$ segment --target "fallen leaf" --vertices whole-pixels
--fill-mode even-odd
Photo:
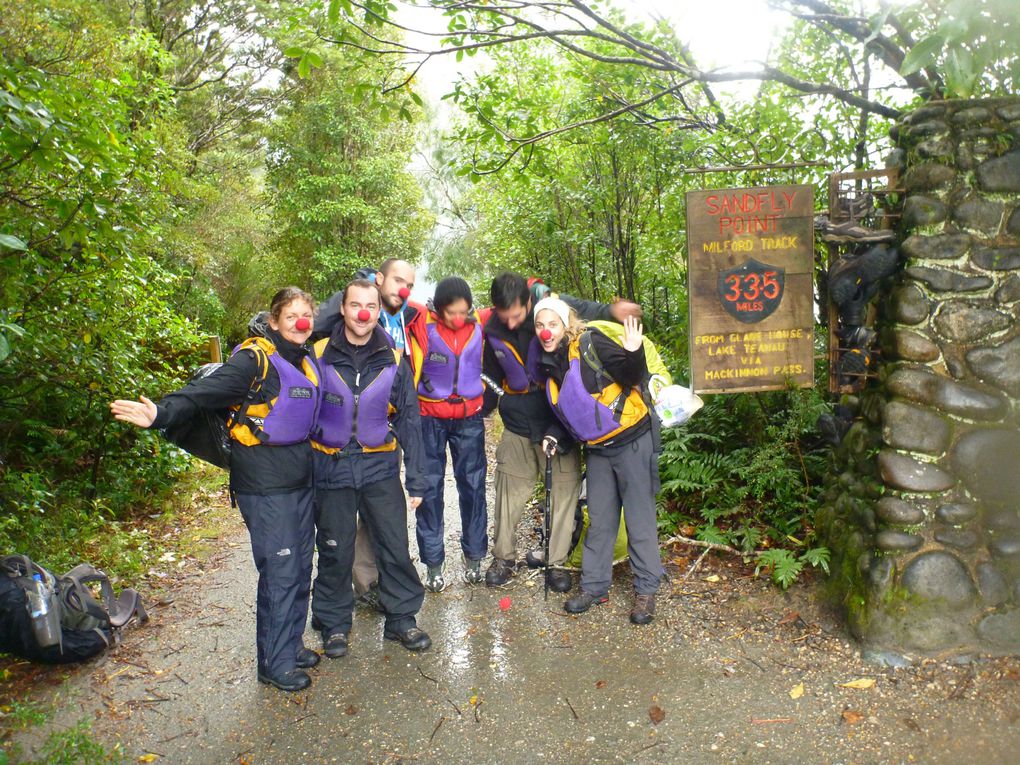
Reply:
[[[789,691],[789,695],[791,699],[797,699],[801,698],[804,694],[805,688],[803,683],[800,683],[795,686]]]
[[[861,722],[865,719],[865,715],[851,710],[844,710],[842,713],[842,718],[846,724],[851,725]]]
[[[595,688],[597,689],[601,689],[605,687],[606,685],[606,681],[602,680],[598,680],[595,684]]]
[[[876,684],[876,680],[873,678],[860,678],[844,683],[839,684],[839,687],[858,689],[870,689]]]
[[[784,615],[778,622],[779,625],[783,625],[788,624],[794,622],[800,618],[799,612],[793,611],[787,611]]]
[[[649,708],[649,718],[654,725],[657,725],[665,719],[665,713],[658,705],[654,705]]]
[[[344,709],[345,714],[350,716],[355,715],[358,711],[357,707],[351,704]]]
[[[476,695],[472,695],[469,699],[469,704],[475,707],[478,703],[478,696]]]
[[[708,576],[704,578],[704,581],[712,583],[716,583],[720,581],[720,577],[714,574]]]
[[[151,763],[156,761],[159,757],[159,755],[152,753],[148,753],[138,757],[138,762],[147,763]]]

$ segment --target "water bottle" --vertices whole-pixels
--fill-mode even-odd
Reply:
[[[59,644],[61,635],[59,617],[59,612],[53,601],[53,590],[40,573],[34,573],[32,585],[27,591],[28,607],[36,640],[40,647],[46,647]]]

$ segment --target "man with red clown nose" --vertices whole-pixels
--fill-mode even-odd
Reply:
[[[483,342],[482,326],[489,311],[475,312],[470,287],[462,277],[443,278],[436,286],[430,312],[423,327],[411,336],[411,353],[421,414],[427,488],[416,514],[416,533],[420,559],[426,567],[425,589],[439,593],[446,587],[444,533],[444,489],[447,447],[451,455],[459,499],[462,532],[460,541],[465,563],[464,578],[469,584],[482,582],[481,564],[488,551],[487,523],[488,519],[485,486],[487,468],[482,410],[484,387],[482,380]]]
[[[517,572],[516,529],[537,480],[543,477],[547,449],[552,453],[551,524],[548,565],[558,568],[569,554],[576,505],[581,484],[580,450],[550,409],[539,373],[541,350],[534,322],[534,305],[552,293],[539,279],[528,279],[516,273],[504,272],[493,278],[490,291],[493,310],[485,326],[484,374],[500,383],[503,393],[497,406],[505,429],[495,452],[493,559],[485,574],[485,585],[495,587],[506,584]],[[584,320],[600,319],[621,322],[628,316],[641,316],[641,306],[621,299],[609,305],[562,295],[558,296]],[[548,587],[557,592],[567,592],[572,586],[571,574],[559,568],[548,569]],[[542,567],[543,550],[529,551],[525,559],[530,567]]]
[[[395,349],[378,322],[382,299],[375,283],[357,278],[343,290],[340,311],[342,322],[336,325],[331,336],[315,343],[314,352],[322,392],[318,417],[311,439],[315,462],[318,569],[312,600],[313,622],[320,628],[325,656],[338,659],[348,653],[353,608],[352,571],[355,532],[358,517],[368,529],[379,572],[379,597],[385,616],[384,638],[400,642],[407,650],[422,651],[431,645],[430,637],[415,624],[424,596],[424,589],[409,555],[405,501],[400,479],[400,457],[403,452],[406,485],[412,508],[417,508],[425,491],[420,419],[411,368],[401,352]]]
[[[409,299],[417,278],[415,267],[406,261],[396,258],[389,258],[383,262],[378,270],[367,268],[359,269],[355,277],[373,281],[379,289],[381,300],[381,309],[379,313],[379,324],[386,332],[396,348],[402,350],[407,358],[410,351],[409,337],[422,325],[427,314],[426,306]],[[371,543],[363,525],[359,524],[357,533],[353,577],[354,592],[358,603],[378,607],[378,574]],[[336,324],[341,323],[340,311],[343,292],[337,292],[320,305],[314,339],[330,336]]]

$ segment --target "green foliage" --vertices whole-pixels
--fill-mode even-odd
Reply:
[[[683,427],[664,430],[660,470],[661,481],[659,529],[666,534],[684,530],[707,542],[732,546],[749,555],[755,555],[758,568],[769,570],[775,582],[786,588],[807,564],[828,570],[828,550],[808,544],[814,535],[811,521],[826,464],[824,449],[811,442],[815,422],[825,406],[820,395],[812,390],[792,390],[781,392],[708,397],[705,407]]]
[[[167,59],[153,38],[142,32],[124,37],[76,14],[75,4],[63,2],[44,15],[36,6],[20,5],[18,14],[0,18],[0,33],[16,43],[4,48],[0,74],[0,228],[25,243],[22,251],[0,250],[0,325],[4,358],[0,362],[0,496],[4,509],[0,548],[24,550],[47,561],[70,534],[111,521],[139,499],[156,496],[185,465],[178,455],[157,451],[153,434],[136,435],[111,422],[106,405],[111,398],[158,392],[174,386],[194,363],[198,336],[167,302],[178,280],[145,255],[155,236],[150,220],[173,215],[173,201],[162,189],[170,167],[160,143],[171,91],[159,73]]]
[[[70,728],[50,734],[40,751],[42,758],[26,765],[82,765],[86,762],[90,765],[119,765],[128,762],[128,758],[118,749],[109,751],[92,736],[90,721],[84,718]]]
[[[932,4],[927,8],[905,9],[906,21],[920,30],[916,42],[903,59],[899,74],[909,75],[927,68],[936,68],[943,73],[946,95],[964,98],[997,93],[1016,93],[1020,80],[1020,9],[1013,0],[952,0],[944,4]]]
[[[4,731],[8,731],[31,727],[42,724],[49,720],[52,715],[52,710],[38,702],[18,700],[14,700],[0,712],[0,726]]]
[[[356,73],[335,53],[326,57],[321,70],[297,88],[269,132],[269,190],[276,201],[274,223],[277,232],[272,247],[299,284],[308,284],[319,294],[328,295],[344,285],[358,267],[377,265],[390,256],[417,262],[433,220],[422,204],[422,191],[407,167],[414,145],[415,131],[403,122],[386,122],[379,112],[364,108],[361,97],[379,68],[366,61]]]

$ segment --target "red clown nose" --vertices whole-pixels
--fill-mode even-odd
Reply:
[[[544,329],[539,332],[539,338],[544,342],[549,341],[552,337],[552,332],[548,329]]]
[[[410,295],[410,290],[406,287],[402,287],[398,292],[399,297],[403,300],[407,300]]]
[[[361,309],[357,314],[357,319],[360,321],[365,322],[369,321],[371,317],[371,313],[366,309]]]
[[[300,332],[304,332],[310,329],[311,323],[309,319],[305,317],[301,317],[296,320],[295,325],[295,329]]]
[[[455,329],[459,329],[463,327],[466,321],[461,317],[455,317],[452,321],[453,326]]]

